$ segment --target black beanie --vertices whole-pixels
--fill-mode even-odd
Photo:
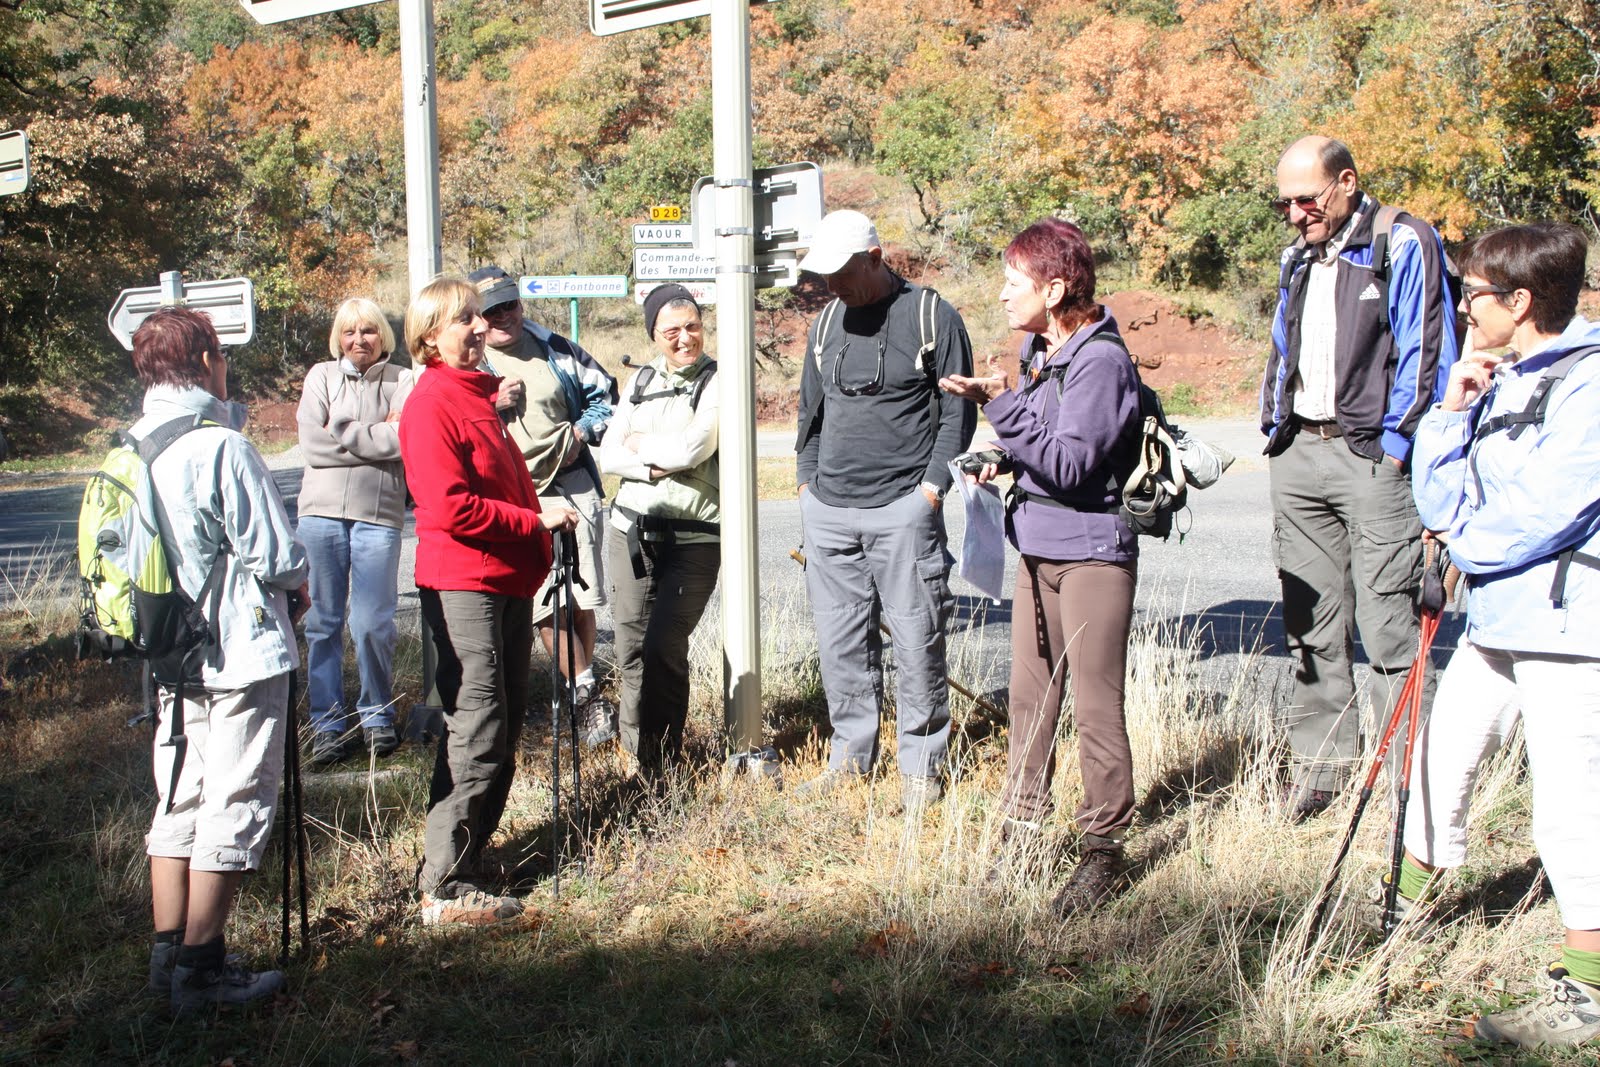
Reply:
[[[643,303],[643,313],[647,336],[653,338],[655,322],[661,310],[668,304],[677,300],[686,300],[695,306],[697,314],[701,313],[700,306],[686,287],[676,283],[668,283],[656,287],[648,293]]]

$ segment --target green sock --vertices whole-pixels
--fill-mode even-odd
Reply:
[[[1600,988],[1600,952],[1585,951],[1563,946],[1561,965],[1567,972],[1569,977],[1588,986]]]
[[[1406,855],[1402,859],[1399,884],[1399,894],[1412,901],[1422,901],[1429,898],[1431,886],[1436,872],[1428,872],[1414,862],[1410,856]]]

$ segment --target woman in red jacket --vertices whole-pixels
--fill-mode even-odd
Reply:
[[[486,330],[476,289],[463,279],[439,278],[422,289],[406,312],[405,332],[412,357],[426,365],[403,412],[399,430],[401,451],[415,508],[418,540],[415,577],[423,612],[438,652],[437,685],[444,706],[445,728],[438,747],[425,830],[421,917],[424,925],[495,922],[513,918],[523,910],[520,901],[488,892],[472,881],[484,847],[499,823],[513,778],[516,748],[526,709],[532,635],[531,602],[551,564],[550,530],[573,529],[578,513],[568,508],[541,513],[535,489],[517,445],[510,439],[492,404],[501,378],[480,371]]]

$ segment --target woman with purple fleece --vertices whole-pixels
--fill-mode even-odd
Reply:
[[[1119,889],[1125,880],[1124,839],[1134,808],[1132,761],[1124,717],[1124,679],[1137,569],[1137,538],[1119,515],[1120,485],[1137,458],[1139,381],[1111,314],[1095,301],[1094,256],[1076,225],[1046,218],[1022,230],[1004,252],[1005,282],[999,296],[1011,328],[1028,332],[1020,354],[1021,382],[996,369],[988,378],[943,378],[940,388],[983,406],[1002,453],[975,477],[984,482],[1009,469],[1015,477],[1007,502],[1007,534],[1021,555],[1013,604],[1013,663],[1010,687],[1011,728],[1007,778],[1002,797],[1002,848],[992,878],[1038,860],[1042,821],[1053,808],[1051,788],[1064,681],[1070,679],[1076,708],[1084,797],[1076,818],[1082,833],[1077,866],[1053,902],[1061,916],[1097,905]]]

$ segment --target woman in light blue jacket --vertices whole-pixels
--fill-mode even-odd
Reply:
[[[1414,441],[1414,488],[1422,523],[1446,544],[1469,589],[1467,633],[1442,677],[1433,711],[1418,737],[1400,888],[1402,908],[1427,895],[1434,871],[1465,862],[1468,805],[1481,762],[1503,744],[1521,721],[1533,784],[1533,835],[1567,927],[1562,959],[1544,996],[1522,1008],[1488,1015],[1476,1024],[1478,1036],[1522,1046],[1580,1044],[1600,1036],[1600,326],[1575,315],[1588,247],[1583,233],[1571,225],[1543,223],[1498,229],[1469,244],[1460,258],[1470,333],[1468,351],[1452,370],[1443,401],[1425,416]]]

